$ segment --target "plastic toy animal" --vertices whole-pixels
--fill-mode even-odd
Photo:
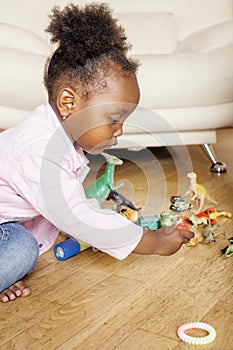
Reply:
[[[201,225],[202,224],[207,225],[208,223],[208,222],[207,218],[203,216],[199,217],[193,213],[192,213],[188,219],[188,221],[189,219],[192,225],[192,228],[195,229],[197,228],[197,225]]]
[[[188,219],[188,217],[184,217],[184,221],[186,221],[190,224],[192,225],[191,228],[195,235],[194,236],[186,245],[189,246],[195,246],[198,244],[200,236],[199,232],[197,230],[197,225],[201,225],[202,224],[206,225],[207,223],[207,219],[205,218],[197,218],[197,217],[193,212]]]
[[[226,255],[224,256],[231,257],[229,256],[233,255],[233,237],[229,238],[228,240],[230,244],[223,249],[220,251]]]
[[[187,243],[186,242],[186,246],[196,246],[198,244],[200,235],[199,232],[195,231],[194,234],[195,234],[193,238]]]
[[[110,155],[106,153],[100,153],[106,158],[107,162],[104,174],[97,179],[96,182],[89,186],[85,191],[86,197],[89,198],[95,198],[101,203],[108,197],[111,190],[113,190],[117,189],[123,185],[123,183],[122,182],[116,186],[114,184],[114,170],[116,165],[122,165],[123,161],[120,159],[112,155]]]
[[[221,216],[225,216],[226,217],[231,218],[231,213],[227,211],[218,211],[214,208],[209,208],[205,210],[198,214],[195,215],[199,218],[205,217],[206,219],[207,217],[207,222],[209,225],[213,225],[217,224],[217,217]]]
[[[177,222],[177,216],[175,216],[167,212],[161,212],[160,217],[160,226],[162,227],[167,226],[171,226]]]
[[[200,243],[205,244],[216,241],[215,238],[216,237],[222,234],[225,235],[225,231],[216,233],[214,232],[217,227],[219,227],[219,225],[215,225],[211,227],[210,225],[205,225],[203,230],[202,230],[201,234],[203,238],[200,242]]]
[[[196,212],[197,213],[199,213],[201,210],[204,204],[205,200],[206,199],[215,204],[217,204],[217,203],[208,193],[204,186],[201,185],[197,183],[197,177],[196,173],[192,172],[191,172],[187,174],[187,176],[190,180],[190,184],[189,189],[186,193],[185,196],[192,194],[191,200],[194,201],[196,201],[198,206]]]
[[[127,218],[129,220],[135,223],[137,223],[138,219],[138,211],[128,207],[126,208],[124,208],[120,209],[119,213],[123,216]]]
[[[108,197],[107,196],[106,200],[113,200],[115,203],[115,209],[118,213],[120,211],[122,206],[127,207],[135,211],[138,211],[142,209],[141,207],[135,207],[133,203],[123,195],[120,193],[114,190],[110,190]]]

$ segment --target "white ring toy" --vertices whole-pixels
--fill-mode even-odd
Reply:
[[[214,328],[211,326],[205,323],[201,322],[190,322],[182,325],[178,328],[177,333],[179,338],[185,342],[195,345],[204,345],[210,343],[214,340],[216,336],[216,332]],[[204,336],[205,337],[193,337],[186,334],[185,331],[189,330],[190,329],[202,329],[208,332],[208,335]]]

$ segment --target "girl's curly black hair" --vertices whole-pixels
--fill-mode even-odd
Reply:
[[[52,9],[50,16],[51,22],[45,31],[51,35],[51,43],[59,45],[47,62],[44,75],[44,82],[50,97],[54,98],[58,90],[64,83],[68,84],[78,93],[81,98],[88,99],[105,84],[105,77],[109,75],[117,67],[125,75],[136,73],[138,63],[134,60],[127,57],[127,53],[131,46],[128,42],[124,30],[112,16],[112,10],[104,3],[92,3],[83,7],[72,4],[67,5],[63,10],[56,6]]]

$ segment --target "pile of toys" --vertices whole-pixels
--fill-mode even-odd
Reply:
[[[85,191],[87,198],[95,198],[99,201],[100,205],[105,201],[114,201],[114,210],[136,224],[151,230],[156,230],[164,226],[170,226],[175,225],[179,228],[193,231],[196,235],[185,245],[193,247],[198,245],[198,243],[207,244],[215,241],[216,236],[225,235],[225,231],[216,231],[219,227],[218,218],[222,216],[224,217],[231,218],[231,212],[224,210],[220,211],[213,207],[202,210],[206,199],[216,205],[218,204],[208,193],[204,186],[198,184],[196,173],[191,172],[186,175],[190,180],[189,188],[184,197],[191,196],[190,200],[187,202],[179,195],[172,195],[170,198],[170,211],[160,213],[160,215],[151,214],[141,215],[141,207],[136,207],[133,202],[116,190],[124,184],[122,182],[117,186],[114,185],[114,169],[116,165],[121,165],[123,161],[114,156],[102,153],[107,162],[104,174],[100,177],[90,186]],[[214,341],[216,334],[215,328],[203,322],[190,322],[180,326],[177,331],[177,334],[180,339],[190,344],[203,345]],[[84,250],[91,247],[70,237],[66,241],[56,244],[54,248],[54,253],[58,260],[65,260],[79,253]],[[227,246],[219,251],[227,257],[233,256],[233,237],[231,237]],[[201,337],[192,337],[185,332],[190,329],[204,329],[207,334]],[[185,212],[185,216],[181,214]]]
[[[180,195],[171,195],[170,200],[171,204],[168,212],[162,212],[160,215],[152,214],[141,215],[141,207],[137,207],[127,198],[121,193],[116,190],[125,184],[121,183],[116,186],[114,184],[114,170],[116,165],[122,165],[124,161],[114,156],[106,153],[102,153],[106,160],[106,165],[104,174],[97,179],[95,183],[88,187],[85,191],[87,198],[95,198],[99,201],[100,205],[105,201],[114,201],[114,210],[124,216],[128,219],[144,228],[156,231],[159,227],[176,225],[180,229],[192,230],[195,234],[194,238],[186,246],[195,246],[199,243],[206,244],[211,242],[215,242],[215,238],[221,235],[225,235],[225,231],[216,231],[219,226],[217,218],[221,216],[231,218],[231,213],[225,210],[220,211],[213,207],[208,208],[202,211],[206,199],[216,205],[217,203],[208,193],[204,186],[198,184],[196,173],[191,172],[186,175],[190,180],[189,188],[184,197],[191,196],[189,202],[185,201]],[[58,260],[65,260],[72,256],[77,254],[86,249],[90,248],[90,245],[85,244],[69,237],[66,241],[56,244],[54,248],[54,253]],[[233,237],[229,239],[229,245],[222,249],[221,253],[228,257],[233,254]],[[185,211],[185,215],[180,214]]]

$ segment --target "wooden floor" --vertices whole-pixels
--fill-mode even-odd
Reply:
[[[220,250],[228,244],[227,238],[233,236],[232,219],[219,218],[220,229],[226,231],[226,237],[218,236],[215,243],[191,247],[183,246],[179,252],[170,257],[131,255],[123,261],[118,261],[104,253],[88,250],[64,262],[55,259],[52,249],[40,257],[33,273],[26,280],[32,291],[32,295],[7,304],[0,304],[0,350],[23,349],[98,350],[138,350],[179,350],[200,348],[185,344],[175,335],[179,324],[191,321],[202,321],[214,326],[218,335],[212,344],[199,347],[203,349],[222,350],[233,350],[233,256],[228,258],[221,254]],[[233,128],[218,132],[218,144],[214,146],[219,159],[228,164],[228,173],[219,176],[209,171],[210,163],[199,146],[188,146],[188,153],[180,148],[170,149],[157,148],[138,152],[111,152],[124,157],[124,164],[116,168],[115,180],[124,179],[125,185],[119,191],[132,199],[135,204],[143,207],[145,212],[158,214],[161,209],[168,210],[170,195],[179,192],[183,194],[188,188],[187,172],[193,170],[198,174],[199,183],[203,184],[218,202],[217,209],[227,209],[233,213]],[[102,156],[89,158],[92,171],[85,184],[91,183],[100,168]],[[206,202],[206,207],[212,207],[211,203]]]

